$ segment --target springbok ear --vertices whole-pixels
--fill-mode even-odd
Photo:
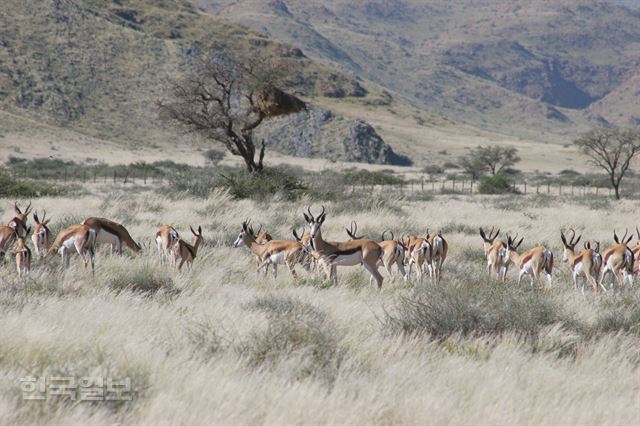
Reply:
[[[31,200],[25,210],[25,213],[23,214],[28,215],[31,211],[31,203],[32,205]]]
[[[482,228],[483,227],[479,227],[479,231],[480,235],[483,239],[483,240],[487,240],[486,234],[485,233]]]
[[[581,234],[576,241],[575,240],[574,246],[578,244],[582,236]]]
[[[561,240],[563,244],[565,247],[568,246],[566,239],[564,235],[561,230]]]
[[[33,216],[34,220],[37,224],[40,224],[40,221],[38,217],[37,212],[34,212]]]
[[[202,230],[200,224],[198,227],[198,234],[200,235],[202,234]]]
[[[243,231],[245,231],[246,233],[247,229],[247,224],[248,223],[244,222],[243,221],[242,226]]]
[[[191,225],[190,228],[190,229],[193,235],[194,234],[196,236],[198,235],[194,230]]]
[[[325,220],[326,216],[326,214],[323,214],[318,220],[318,224],[323,224]]]
[[[620,243],[619,239],[615,230],[614,231],[614,241],[618,244]]]
[[[44,225],[46,225],[50,222],[51,218],[48,218],[41,223]]]
[[[627,244],[632,240],[633,236],[632,234],[626,241],[625,244]]]
[[[14,202],[14,212],[17,214],[22,214],[22,213],[17,204],[17,202]]]
[[[517,245],[516,246],[517,249],[522,243],[524,239],[524,237],[521,237],[521,238]]]
[[[305,220],[307,223],[311,223],[312,222],[309,216],[305,213],[303,213],[303,215],[305,219]]]

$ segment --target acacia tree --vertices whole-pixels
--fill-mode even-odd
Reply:
[[[520,158],[517,154],[517,149],[512,147],[488,146],[480,146],[472,149],[470,153],[464,156],[460,157],[459,162],[460,166],[475,179],[485,172],[489,172],[493,175],[499,174],[519,162]]]
[[[614,189],[616,199],[620,199],[620,184],[631,165],[632,159],[640,153],[640,133],[636,131],[628,130],[598,128],[587,132],[573,142],[581,151],[590,158],[590,163],[595,166],[601,168],[608,174],[611,184]]]
[[[254,141],[254,131],[267,117],[295,112],[305,109],[305,104],[297,98],[282,91],[278,87],[282,73],[282,67],[254,56],[244,60],[233,59],[226,55],[218,53],[197,57],[188,73],[182,78],[170,81],[164,99],[157,101],[161,120],[171,122],[187,132],[199,134],[207,139],[223,144],[229,152],[243,158],[247,169],[250,173],[261,171],[264,166],[265,145],[263,140],[256,160],[256,145]]]

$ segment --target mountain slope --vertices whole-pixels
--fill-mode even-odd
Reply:
[[[365,88],[351,77],[309,59],[300,50],[258,34],[236,24],[223,21],[202,13],[187,1],[157,2],[150,0],[115,1],[89,0],[76,2],[68,0],[40,1],[7,0],[0,21],[0,109],[99,138],[146,145],[174,143],[178,135],[171,129],[160,125],[155,104],[162,94],[164,84],[185,69],[190,56],[210,46],[242,56],[255,52],[280,61],[287,70],[285,88],[307,98],[320,97],[366,96]],[[358,160],[380,162],[382,157],[374,155]],[[348,142],[360,143],[356,137]]]
[[[344,0],[327,0],[320,5],[313,0],[197,0],[199,6],[210,14],[244,24],[300,47],[311,56],[333,62],[392,91],[418,107],[456,121],[536,139],[547,139],[540,132],[550,132],[564,139],[603,120],[622,125],[635,124],[633,102],[607,109],[602,105],[599,120],[588,110],[589,106],[623,86],[640,64],[640,13],[612,3],[592,1],[550,1],[542,0],[505,2],[498,0],[449,1],[441,0],[367,0],[356,2]]]

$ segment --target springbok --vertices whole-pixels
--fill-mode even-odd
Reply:
[[[81,223],[94,229],[96,233],[96,242],[99,243],[109,244],[111,247],[111,255],[114,251],[118,254],[122,254],[122,245],[123,243],[134,252],[139,252],[141,249],[140,245],[134,241],[124,226],[108,219],[96,217],[88,217]]]
[[[574,284],[574,289],[578,289],[578,277],[584,277],[581,289],[584,294],[585,281],[592,284],[594,291],[598,291],[598,280],[600,269],[602,265],[602,256],[592,248],[589,242],[585,242],[585,250],[578,253],[575,252],[575,248],[581,238],[581,235],[576,238],[575,230],[571,229],[572,234],[569,241],[561,230],[561,240],[564,247],[563,258],[563,262],[568,264],[571,270]]]
[[[374,241],[363,239],[337,243],[330,243],[324,240],[321,233],[321,227],[326,218],[326,213],[323,205],[321,214],[316,218],[312,215],[309,207],[303,215],[310,228],[311,240],[312,248],[319,254],[319,261],[323,266],[328,278],[333,278],[334,285],[337,285],[337,273],[331,270],[331,266],[353,266],[362,264],[371,276],[370,281],[375,279],[380,290],[384,279],[378,270],[378,265],[383,253],[382,248]]]
[[[634,252],[627,246],[633,237],[632,233],[627,239],[628,230],[625,231],[625,235],[620,239],[614,229],[614,240],[616,244],[614,244],[606,249],[603,254],[603,266],[599,281],[601,288],[606,275],[611,272],[621,288],[628,277],[633,284],[634,262]]]
[[[179,235],[175,228],[169,225],[164,225],[156,233],[155,239],[159,257],[160,259],[160,263],[163,264],[168,261],[172,266],[175,265],[176,256],[173,251],[176,242],[179,238]]]
[[[487,236],[481,226],[479,229],[481,238],[483,239],[484,254],[487,262],[487,271],[490,275],[495,274],[497,278],[505,282],[509,264],[509,258],[506,244],[500,240],[495,241],[500,232],[500,228],[493,234],[494,228],[493,226]]]
[[[85,268],[90,260],[92,273],[95,273],[94,261],[95,257],[95,251],[96,231],[87,225],[81,224],[76,224],[68,227],[59,232],[53,244],[47,253],[47,257],[51,256],[58,252],[61,255],[63,268],[66,269],[69,267],[70,256],[74,250],[83,258]]]
[[[198,249],[201,244],[203,240],[201,226],[198,227],[198,233],[190,226],[190,230],[194,236],[194,243],[190,244],[180,238],[175,242],[173,250],[176,261],[179,256],[181,258],[180,262],[178,266],[178,270],[182,270],[181,269],[184,263],[187,263],[188,268],[191,269],[192,267],[193,261],[196,257]]]
[[[298,278],[294,267],[296,263],[301,263],[304,256],[305,250],[301,242],[292,240],[271,240],[263,244],[258,243],[252,230],[247,221],[243,221],[241,231],[233,244],[234,247],[239,247],[243,244],[255,255],[260,259],[260,263],[257,268],[258,272],[269,265],[273,265],[273,278],[277,279],[277,265],[282,264],[286,265],[294,278]]]
[[[517,236],[513,239],[508,234],[507,246],[508,254],[510,261],[514,263],[518,271],[518,283],[519,285],[523,276],[529,274],[531,279],[531,287],[534,279],[538,280],[542,271],[544,271],[547,277],[549,286],[551,286],[552,281],[553,259],[553,253],[549,250],[542,246],[535,247],[521,254],[517,252],[518,247],[523,243],[524,236],[516,244]]]
[[[20,277],[24,274],[30,274],[31,258],[31,251],[26,244],[25,239],[30,232],[30,228],[27,228],[25,234],[18,237],[17,242],[16,253],[16,264],[18,276]]]
[[[8,224],[9,227],[13,228],[16,232],[18,236],[24,237],[26,234],[28,215],[31,211],[31,203],[30,201],[24,212],[18,207],[17,202],[14,202],[14,211],[16,215]]]
[[[442,271],[442,267],[447,255],[448,249],[448,244],[440,232],[439,232],[427,237],[431,250],[430,261],[427,263],[431,277],[437,284],[440,280]]]
[[[0,226],[0,261],[4,260],[4,255],[9,248],[13,246],[17,238],[17,234],[15,228],[8,226]]]
[[[403,278],[407,275],[404,266],[404,248],[401,242],[394,239],[393,231],[388,230],[384,230],[381,236],[381,241],[377,243],[383,249],[383,255],[380,261],[380,265],[384,266],[388,272],[390,278],[393,278],[391,267],[395,263]],[[346,229],[347,235],[353,240],[359,240],[364,238],[364,236],[357,236],[357,223],[352,221],[349,229]],[[391,235],[391,240],[385,240],[385,236],[388,231]]]
[[[427,234],[424,238],[420,237],[415,237],[409,241],[413,245],[404,253],[408,253],[408,270],[405,276],[405,281],[410,278],[413,265],[416,265],[416,270],[417,278],[421,281],[423,276],[426,272],[426,267],[431,273],[432,252],[432,246],[429,240],[429,235]]]
[[[37,212],[34,212],[33,217],[36,224],[31,238],[34,244],[34,248],[37,256],[41,258],[45,257],[50,244],[51,235],[50,230],[47,225],[50,221],[50,218],[46,219],[46,211],[43,211],[42,219],[39,218]]]
[[[377,243],[383,249],[382,263],[388,272],[389,276],[392,277],[391,266],[395,263],[402,277],[406,279],[407,275],[404,265],[404,256],[405,248],[401,241],[395,239],[392,231],[384,230],[381,236],[381,242]],[[391,239],[384,239],[387,232],[391,234]]]

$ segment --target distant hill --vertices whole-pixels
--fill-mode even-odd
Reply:
[[[269,38],[240,26],[203,13],[188,1],[157,2],[150,0],[106,2],[101,0],[69,1],[6,0],[0,18],[0,109],[94,137],[137,145],[174,143],[179,136],[159,123],[155,105],[168,78],[177,76],[192,53],[209,45],[241,55],[257,49],[266,56],[278,58],[287,68],[286,89],[304,97],[361,97],[367,94],[366,89],[352,77],[309,59],[301,50]],[[381,162],[381,156],[362,156],[359,161]]]
[[[431,113],[486,129],[541,140],[570,137],[592,125],[637,125],[640,120],[638,107],[637,72],[640,65],[640,9],[626,7],[638,3],[631,1],[519,0],[506,2],[501,0],[364,0],[355,2],[347,0],[197,0],[197,4],[210,14],[243,24],[299,47],[311,57],[329,61],[381,86],[414,105]]]

